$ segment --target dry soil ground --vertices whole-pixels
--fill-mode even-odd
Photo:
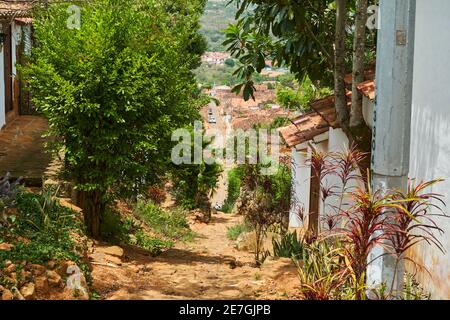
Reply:
[[[93,274],[94,288],[100,294],[102,299],[131,299],[136,300],[149,299],[298,299],[298,281],[295,267],[289,259],[268,259],[261,268],[256,268],[253,264],[253,254],[248,252],[241,252],[234,248],[234,243],[226,238],[228,228],[238,223],[241,217],[224,214],[216,214],[209,224],[193,224],[192,228],[198,235],[195,241],[190,243],[181,243],[157,257],[151,257],[144,251],[130,247],[114,247],[96,243],[90,256],[94,267]]]

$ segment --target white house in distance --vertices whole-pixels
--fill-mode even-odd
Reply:
[[[231,57],[231,54],[226,52],[205,52],[202,56],[201,58],[202,62],[207,64],[214,65],[220,65],[224,64],[225,61]]]
[[[30,106],[30,98],[28,93],[22,87],[22,83],[18,80],[16,64],[21,62],[23,53],[31,49],[31,18],[29,18],[29,13],[32,1],[28,0],[20,1],[0,1],[0,130],[6,123],[10,122],[20,114],[28,113]]]

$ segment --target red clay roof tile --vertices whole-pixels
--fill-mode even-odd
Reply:
[[[375,84],[374,80],[369,80],[359,84],[357,87],[359,91],[361,91],[362,94],[371,100],[374,100],[375,98]]]

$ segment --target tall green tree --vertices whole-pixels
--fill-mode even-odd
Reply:
[[[78,4],[81,8],[81,29],[71,29],[67,28],[68,4],[60,3],[50,4],[46,10],[40,10],[35,13],[34,22],[36,45],[30,57],[30,62],[23,72],[33,91],[33,99],[38,109],[48,117],[50,134],[57,138],[53,149],[64,152],[66,170],[78,190],[78,205],[83,208],[88,231],[93,237],[98,237],[102,214],[112,195],[130,195],[138,193],[140,188],[155,181],[169,167],[171,146],[171,132],[177,128],[187,126],[200,117],[198,110],[202,103],[192,71],[200,64],[200,54],[206,49],[206,43],[199,34],[199,21],[205,0],[95,0]]]
[[[276,65],[287,65],[301,83],[307,75],[316,86],[326,85],[335,88],[335,105],[338,118],[350,141],[354,141],[365,151],[370,150],[370,132],[364,123],[362,115],[362,101],[356,87],[357,82],[364,76],[365,63],[369,52],[374,52],[373,34],[366,34],[365,25],[367,18],[367,6],[370,0],[287,0],[283,1],[267,0],[230,0],[229,5],[236,5],[239,10],[236,17],[239,21],[227,29],[227,48],[242,64],[235,74],[242,78],[243,82],[234,88],[236,92],[242,90],[245,98],[252,98],[254,90],[252,75],[264,68],[264,59],[273,59]],[[355,99],[355,110],[349,110],[347,106],[346,87],[344,80],[345,74],[353,70],[355,77],[355,84],[352,89]]]

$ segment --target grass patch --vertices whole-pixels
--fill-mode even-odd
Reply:
[[[235,241],[242,233],[251,231],[251,228],[248,226],[244,224],[238,224],[229,228],[228,227],[227,237],[231,240]]]
[[[150,251],[153,256],[155,256],[160,255],[163,251],[172,247],[173,247],[174,243],[173,241],[167,240],[163,240],[155,237],[151,237],[144,232],[143,230],[140,230],[135,234],[136,238],[136,245],[149,251]]]
[[[10,251],[0,249],[0,269],[4,267],[6,261],[10,260],[15,264],[19,264],[24,261],[36,264],[44,264],[51,260],[56,261],[69,260],[75,262],[84,272],[87,280],[90,281],[89,267],[82,257],[85,251],[84,234],[84,226],[73,210],[60,205],[58,199],[48,192],[37,194],[21,191],[17,195],[14,201],[14,211],[9,211],[8,216],[0,218],[0,243],[8,243],[13,245]]]
[[[164,239],[174,241],[191,241],[195,238],[195,234],[190,230],[185,211],[179,208],[170,211],[169,212],[150,202],[139,201],[134,212],[135,216],[141,220],[157,234],[163,237]]]
[[[186,212],[180,209],[175,209],[168,212],[152,202],[139,201],[134,209],[133,216],[128,217],[124,217],[114,210],[107,210],[103,216],[101,228],[102,238],[109,242],[120,244],[124,243],[137,246],[150,252],[151,256],[156,256],[160,254],[164,251],[174,246],[175,242],[180,241],[191,241],[195,238],[195,234],[189,227],[186,217]]]
[[[174,242],[170,240],[166,240],[153,236],[146,232],[141,224],[129,217],[122,217],[119,213],[112,210],[107,210],[104,214],[101,229],[101,234],[103,239],[111,243],[122,244],[128,244],[136,246],[149,251],[150,255],[155,256],[160,255],[165,250],[174,246]]]

